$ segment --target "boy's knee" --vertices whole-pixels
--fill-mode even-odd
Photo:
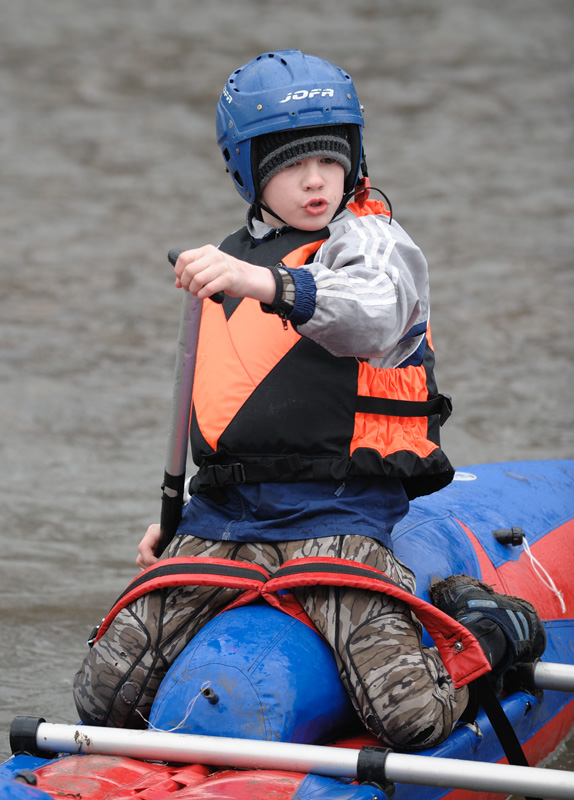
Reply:
[[[375,714],[367,715],[364,722],[369,731],[382,742],[391,747],[403,750],[417,750],[437,746],[447,739],[451,732],[452,725],[445,726],[445,721],[443,715],[438,715],[433,719],[422,721],[417,717],[409,718],[398,709],[394,714],[385,716],[384,722]]]
[[[94,679],[94,673],[93,664],[90,664],[91,652],[83,662],[81,667],[74,677],[73,686],[73,696],[75,704],[80,720],[84,724],[102,726],[106,724],[106,718],[105,709],[101,704],[97,687],[97,683]]]
[[[454,689],[450,679],[440,678],[433,681],[427,681],[425,685],[412,684],[401,696],[396,692],[379,692],[371,701],[363,716],[366,727],[378,738],[390,746],[406,750],[417,750],[437,746],[446,740],[468,705],[469,693],[467,686]]]
[[[73,685],[73,697],[81,721],[85,724],[100,726],[141,728],[145,726],[144,717],[135,711],[141,707],[143,688],[142,684],[125,664],[120,663],[116,660],[108,661],[97,651],[97,644],[86,657],[80,669],[75,675]]]

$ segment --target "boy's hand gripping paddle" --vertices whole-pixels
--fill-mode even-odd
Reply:
[[[166,461],[162,491],[162,502],[160,522],[161,535],[155,550],[155,554],[158,558],[174,537],[181,518],[183,503],[186,464],[195,367],[202,308],[202,300],[188,292],[184,292],[179,329]],[[178,250],[170,250],[168,257],[170,263],[175,264],[180,253]],[[224,292],[218,292],[209,299],[222,304],[224,298]]]

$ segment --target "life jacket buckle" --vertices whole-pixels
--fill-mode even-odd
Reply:
[[[245,467],[242,463],[238,462],[226,465],[210,465],[206,468],[209,475],[209,485],[222,487],[231,484],[241,484],[246,483]]]

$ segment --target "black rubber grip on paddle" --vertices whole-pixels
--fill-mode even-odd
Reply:
[[[159,557],[172,540],[175,535],[181,519],[184,502],[184,496],[185,474],[178,476],[172,476],[166,470],[164,473],[164,481],[162,487],[162,493],[161,516],[160,521],[161,535],[155,550],[155,556]]]
[[[168,259],[171,264],[175,266],[177,260],[182,251],[175,249],[171,249],[168,254]],[[224,292],[220,291],[211,295],[209,299],[216,303],[221,304],[224,302],[225,297]]]

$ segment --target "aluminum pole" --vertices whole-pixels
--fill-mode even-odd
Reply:
[[[303,773],[313,773],[331,777],[349,777],[364,781],[390,782],[495,793],[505,795],[514,794],[543,797],[547,800],[572,800],[574,796],[574,772],[397,753],[381,748],[356,749],[188,734],[52,724],[37,718],[17,717],[10,732],[13,752],[33,750],[32,738],[38,751],[112,755],[180,763],[205,763],[217,766],[258,769],[280,769]]]

